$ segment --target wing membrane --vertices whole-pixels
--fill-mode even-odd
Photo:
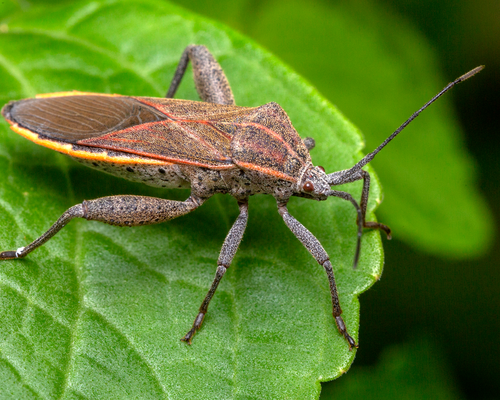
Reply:
[[[9,111],[9,119],[34,132],[52,138],[72,143],[79,140],[92,137],[97,137],[107,133],[144,123],[165,120],[166,116],[158,111],[131,98],[123,96],[77,95],[69,96],[39,98],[23,100],[13,103]]]
[[[173,162],[220,168],[229,168],[233,166],[230,154],[230,138],[213,128],[210,124],[193,121],[183,122],[170,120],[158,122],[149,123],[98,137],[77,141],[78,144],[123,151]]]

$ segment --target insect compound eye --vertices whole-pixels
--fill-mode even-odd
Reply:
[[[317,169],[318,167],[321,171],[325,172],[325,168],[321,166],[317,166]]]
[[[303,189],[304,191],[308,192],[312,192],[314,190],[314,186],[312,182],[308,181],[304,184]]]

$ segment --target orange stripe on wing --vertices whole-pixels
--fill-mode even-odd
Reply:
[[[82,96],[86,95],[99,96],[116,97],[120,97],[122,95],[116,94],[96,93],[90,92],[72,91],[68,91],[66,92],[58,92],[42,94],[38,94],[34,97],[37,98],[47,98],[56,97],[77,96]]]
[[[130,157],[109,156],[107,152],[94,153],[82,150],[74,150],[72,145],[67,143],[59,142],[42,138],[37,134],[27,129],[21,127],[16,123],[8,121],[11,125],[11,129],[20,135],[35,143],[67,155],[78,158],[121,164],[136,164],[159,165],[171,165],[172,163],[160,160]]]

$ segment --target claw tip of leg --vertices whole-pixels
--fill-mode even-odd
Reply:
[[[347,339],[349,346],[349,351],[352,351],[354,347],[355,348],[357,349],[359,347],[357,343],[355,342],[353,338],[349,336]]]
[[[185,342],[189,345],[191,345],[191,338],[185,337],[184,337],[180,339],[181,341]]]
[[[0,253],[0,259],[5,259],[3,260],[18,258],[17,253],[16,251],[5,251]]]

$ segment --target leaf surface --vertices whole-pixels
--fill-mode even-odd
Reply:
[[[249,224],[241,247],[213,299],[203,327],[189,346],[179,340],[189,328],[214,276],[219,249],[237,213],[236,202],[227,196],[216,196],[190,215],[159,225],[127,229],[86,221],[73,221],[53,239],[23,260],[3,261],[0,266],[0,381],[0,397],[59,399],[110,398],[197,399],[289,398],[312,399],[319,397],[320,381],[331,380],[346,371],[355,356],[334,326],[327,279],[323,270],[284,226],[272,198],[260,196],[251,199]],[[360,158],[361,141],[358,132],[338,111],[292,71],[250,41],[220,25],[214,24],[167,4],[153,1],[82,1],[59,7],[42,6],[12,15],[0,33],[0,101],[30,97],[38,93],[73,90],[163,97],[184,47],[191,43],[206,44],[225,69],[239,105],[254,106],[275,100],[288,112],[293,124],[303,137],[314,136],[318,145],[312,152],[314,162],[332,171],[347,168]],[[37,238],[69,207],[86,199],[116,194],[140,194],[182,200],[190,194],[186,191],[161,191],[92,171],[63,156],[37,146],[12,133],[2,121],[0,141],[0,250],[15,249]],[[345,321],[351,334],[357,338],[359,317],[358,295],[369,288],[381,274],[383,253],[378,232],[365,232],[359,270],[352,271],[356,227],[353,207],[337,198],[322,203],[293,198],[288,209],[317,236],[329,253],[334,266]],[[177,98],[199,99],[189,75],[178,90]],[[369,218],[381,196],[378,182],[374,178]],[[360,184],[351,184],[348,189],[359,199]]]

